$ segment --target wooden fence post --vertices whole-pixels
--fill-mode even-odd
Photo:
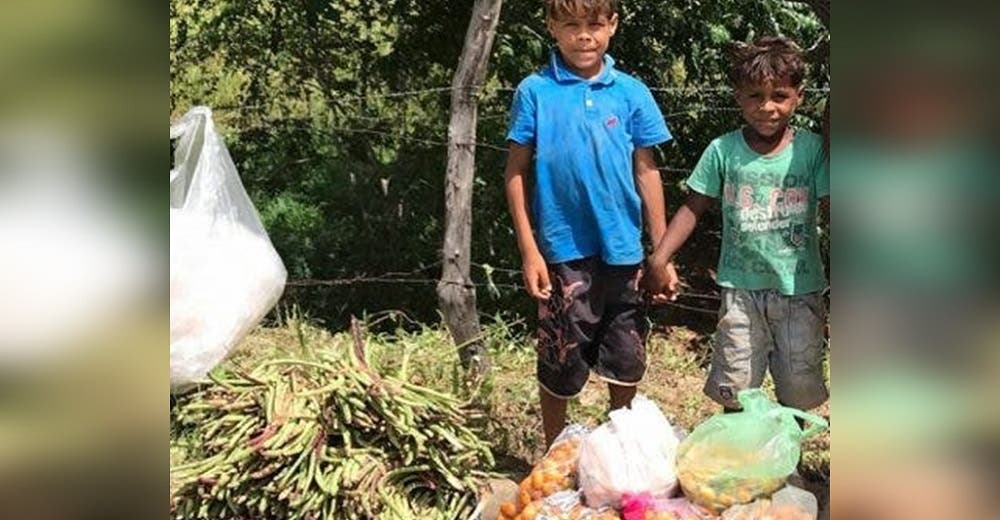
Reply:
[[[481,332],[476,303],[476,292],[470,276],[472,207],[472,196],[475,161],[477,110],[476,89],[484,79],[503,0],[475,0],[461,55],[453,78],[451,97],[451,114],[448,132],[448,156],[445,189],[445,233],[442,253],[443,267],[437,290],[439,304],[447,327],[455,342],[460,348],[460,357],[466,370],[482,372],[490,363],[481,341]]]

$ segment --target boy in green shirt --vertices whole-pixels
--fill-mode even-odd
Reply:
[[[722,299],[710,372],[704,392],[729,410],[739,408],[735,395],[741,389],[760,386],[768,369],[772,374],[780,403],[806,410],[825,402],[828,397],[822,367],[824,339],[825,311],[821,291],[826,287],[817,234],[817,208],[821,198],[828,205],[829,175],[821,137],[811,132],[789,126],[789,120],[802,102],[805,67],[799,47],[784,37],[765,37],[736,49],[730,75],[746,126],[712,140],[687,181],[691,194],[673,218],[650,260],[646,283],[652,292],[669,293],[665,265],[691,234],[700,215],[717,199],[721,199],[724,225],[717,280],[722,289]]]

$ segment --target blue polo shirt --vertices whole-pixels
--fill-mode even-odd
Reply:
[[[637,79],[615,69],[613,57],[605,54],[602,72],[596,78],[584,79],[567,68],[558,51],[553,48],[549,65],[520,82],[512,102],[508,140],[535,148],[535,175],[531,209],[537,243],[547,262],[558,263],[597,255],[609,265],[630,265],[642,262],[642,203],[637,190],[633,170],[633,152],[638,147],[650,147],[671,140],[671,135],[650,90]]]

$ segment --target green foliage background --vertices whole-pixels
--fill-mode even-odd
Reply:
[[[212,107],[249,193],[289,271],[289,279],[341,279],[399,273],[390,277],[427,280],[393,283],[362,282],[322,287],[288,287],[284,303],[300,305],[310,315],[336,328],[352,314],[399,308],[419,320],[437,321],[435,286],[443,227],[443,200],[450,80],[461,50],[472,3],[440,0],[327,1],[307,0],[170,0],[170,112],[173,119],[198,103]],[[624,1],[621,7],[621,23],[610,49],[620,68],[643,79],[653,90],[676,140],[662,149],[660,158],[669,208],[675,208],[683,198],[681,183],[710,139],[740,124],[724,79],[727,45],[761,35],[783,33],[808,48],[829,37],[806,5],[778,0],[704,0]],[[486,83],[480,94],[477,165],[474,200],[473,262],[497,267],[491,278],[500,291],[478,290],[481,312],[531,314],[527,296],[505,284],[520,283],[520,262],[506,208],[502,183],[504,136],[507,110],[516,83],[546,62],[550,40],[544,28],[541,0],[509,0],[504,3]],[[710,215],[679,259],[682,271],[694,285],[705,285],[718,247],[717,221]],[[829,75],[828,56],[819,56],[812,68],[807,99],[797,123],[818,130]],[[476,281],[488,282],[484,268],[474,267]]]

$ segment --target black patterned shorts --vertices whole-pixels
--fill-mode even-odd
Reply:
[[[645,303],[638,288],[641,265],[623,266],[607,265],[594,256],[583,259],[548,266],[553,293],[548,300],[539,302],[539,326],[537,332],[537,378],[542,387],[555,397],[572,398],[579,394],[588,380],[590,369],[605,381],[624,386],[634,386],[640,382],[646,370],[645,342],[648,331]]]

